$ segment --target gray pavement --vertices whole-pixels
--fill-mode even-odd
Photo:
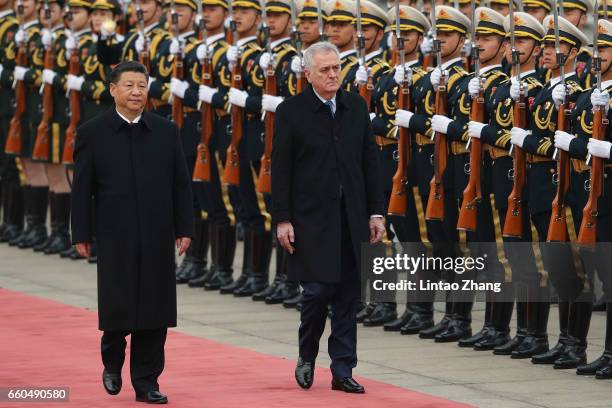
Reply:
[[[383,332],[381,328],[358,328],[358,363],[355,374],[433,395],[467,403],[480,407],[513,408],[533,407],[576,408],[612,407],[612,381],[600,381],[593,378],[576,376],[574,370],[556,370],[546,366],[536,366],[525,360],[513,360],[507,357],[494,356],[489,352],[479,352],[459,348],[456,344],[436,344],[429,340],[421,340],[416,337]],[[178,289],[179,316],[178,331],[276,356],[292,359],[296,358],[299,315],[296,311],[259,303],[247,299],[207,292],[180,285]],[[0,245],[0,287],[51,299],[75,306],[96,310],[96,267],[81,261],[70,261]],[[589,361],[597,357],[602,353],[604,338],[605,314],[597,311],[593,316],[589,338]],[[473,330],[479,330],[483,321],[483,308],[477,305],[473,319]],[[549,321],[549,333],[554,334],[558,332],[557,311],[553,306]],[[329,366],[324,336],[317,365]],[[242,257],[240,244],[236,256],[235,270],[239,270]],[[551,335],[551,346],[557,340]]]

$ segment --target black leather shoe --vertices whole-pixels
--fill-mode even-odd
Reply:
[[[70,243],[70,236],[66,233],[60,233],[55,236],[55,238],[50,239],[49,245],[45,247],[43,251],[45,255],[54,255],[62,252],[71,246]]]
[[[76,250],[75,248],[71,246],[71,247],[67,249],[59,254],[61,258],[70,258],[70,257],[74,250],[75,252]]]
[[[612,364],[612,353],[608,354],[609,353],[604,352],[599,358],[594,361],[590,363],[578,366],[576,373],[578,375],[596,375],[597,371],[607,366],[608,365]]]
[[[517,334],[516,336],[504,344],[494,348],[493,354],[498,355],[511,355],[512,351],[518,348],[526,336],[523,334]]]
[[[413,315],[413,311],[407,306],[403,314],[396,319],[392,321],[385,323],[383,326],[384,331],[399,332],[403,326],[407,324]]]
[[[176,275],[176,284],[184,284],[203,275],[206,271],[204,270],[204,266],[202,262],[194,259],[184,259],[180,266],[177,268]]]
[[[567,346],[564,353],[560,357],[554,361],[554,369],[573,369],[586,363],[586,344],[573,344]]]
[[[233,294],[235,290],[243,286],[249,277],[249,276],[243,273],[236,279],[236,280],[229,284],[221,287],[219,290],[220,295],[221,294]]]
[[[206,282],[204,284],[204,290],[209,291],[218,290],[222,287],[227,285],[233,282],[232,271],[225,271],[217,270],[215,274]]]
[[[312,386],[314,379],[314,367],[315,367],[313,362],[306,362],[300,357],[298,360],[295,370],[295,377],[296,381],[300,387],[304,389],[308,389]]]
[[[155,391],[150,391],[143,395],[138,393],[136,396],[136,401],[141,402],[145,402],[151,404],[168,404],[168,399],[166,395],[162,394],[158,391],[154,390]]]
[[[283,301],[283,306],[284,308],[293,309],[291,308],[296,309],[298,304],[302,302],[303,298],[303,294],[300,292],[299,294],[291,298],[289,298]]]
[[[269,296],[265,298],[265,304],[282,304],[284,300],[291,298],[295,296],[300,293],[299,286],[292,282],[283,282],[278,285],[275,291]]]
[[[428,330],[434,326],[433,317],[431,314],[423,314],[416,311],[405,325],[401,327],[400,332],[403,335],[409,335],[418,334],[422,331]]]
[[[68,257],[72,260],[79,260],[86,259],[75,249],[77,248],[73,247],[71,252]]]
[[[104,369],[102,378],[103,380],[103,385],[108,394],[112,395],[116,395],[120,392],[122,385],[121,373],[111,373]]]
[[[546,352],[549,348],[548,340],[547,336],[545,337],[536,337],[532,335],[527,335],[521,343],[516,349],[511,352],[511,359],[523,359],[530,358],[536,355]]]
[[[533,364],[554,364],[555,360],[556,360],[563,355],[566,349],[566,344],[558,342],[554,347],[547,351],[542,353],[533,355],[531,360]]]
[[[509,332],[502,332],[490,327],[488,331],[486,336],[479,341],[474,344],[473,349],[479,351],[494,350],[496,347],[507,344],[510,340]]]
[[[200,276],[189,281],[188,284],[189,287],[204,287],[204,284],[209,281],[213,274],[215,270],[215,268],[211,267],[207,272]]]
[[[597,370],[595,375],[597,380],[598,379],[612,379],[612,360],[608,358],[607,364],[604,365],[604,366]]]
[[[474,345],[487,336],[489,330],[489,326],[483,326],[483,328],[472,336],[459,340],[458,345],[460,347],[474,347]]]
[[[368,304],[357,313],[356,320],[357,318],[357,323],[363,323],[363,322],[367,316],[368,317],[374,310],[377,304],[372,302]]]
[[[433,326],[426,329],[421,330],[419,333],[419,337],[425,339],[433,339],[438,334],[446,330],[450,324],[451,318],[445,315],[442,320]]]
[[[237,288],[233,291],[233,295],[237,297],[250,297],[255,294],[265,289],[268,285],[268,276],[264,275],[254,275],[247,278],[243,285]]]
[[[343,391],[349,393],[365,393],[365,388],[350,377],[340,379],[334,378],[332,379],[331,390],[338,390]]]
[[[472,335],[471,324],[470,322],[459,320],[451,320],[446,330],[440,333],[435,336],[435,342],[439,343],[454,342],[464,338],[470,337]]]
[[[266,298],[271,295],[276,291],[277,286],[281,283],[280,279],[275,278],[272,284],[268,286],[260,292],[253,294],[252,299],[254,301],[265,301]]]
[[[367,317],[363,320],[363,325],[367,327],[372,327],[381,326],[386,323],[397,319],[397,315],[396,304],[392,303],[385,302],[383,303],[379,303],[372,313]]]

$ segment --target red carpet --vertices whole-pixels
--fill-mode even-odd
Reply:
[[[169,396],[170,404],[177,407],[219,408],[234,407],[292,407],[410,408],[415,407],[458,408],[466,405],[412,391],[376,381],[360,378],[367,391],[366,395],[351,395],[329,390],[331,377],[328,369],[317,369],[314,387],[307,392],[298,388],[293,377],[294,361],[270,356],[245,349],[171,331],[166,344],[166,368],[160,379],[161,390]],[[101,384],[102,367],[99,354],[100,333],[97,329],[97,318],[95,312],[0,288],[0,387],[39,386],[66,386],[70,388],[70,403],[17,403],[0,402],[1,407],[45,406],[104,407],[146,406],[135,402],[129,378],[128,357],[123,371],[124,387],[118,397],[106,394]]]

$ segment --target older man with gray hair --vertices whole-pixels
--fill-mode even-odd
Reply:
[[[289,279],[300,282],[304,295],[299,332],[299,358],[295,373],[296,380],[302,388],[310,388],[314,378],[314,366],[318,351],[320,338],[325,328],[328,306],[331,305],[332,315],[328,349],[331,359],[332,389],[353,393],[363,393],[365,389],[352,378],[352,370],[356,365],[356,309],[360,297],[359,268],[361,243],[381,241],[384,230],[383,218],[384,200],[379,184],[379,167],[366,103],[359,96],[340,90],[340,58],[337,48],[329,42],[319,42],[309,47],[304,53],[305,74],[309,84],[303,92],[282,102],[276,111],[274,143],[272,157],[272,217],[277,226],[277,237],[281,247],[289,253],[288,268]]]

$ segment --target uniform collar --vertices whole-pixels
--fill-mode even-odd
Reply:
[[[64,24],[59,24],[57,25],[51,29],[51,32],[56,32],[64,28]]]
[[[271,42],[270,44],[270,48],[273,49],[274,49],[279,45],[290,40],[290,37],[285,37]]]
[[[144,30],[145,34],[149,33],[152,30],[158,26],[158,23],[156,22],[153,23],[145,27]]]
[[[352,54],[355,54],[356,52],[356,50],[355,49],[351,49],[340,53],[339,55],[341,59],[342,59]]]
[[[251,36],[237,40],[236,45],[239,48],[243,46],[249,42],[252,41],[256,40],[257,37],[255,36]]]
[[[79,38],[86,34],[92,33],[90,28],[86,28],[84,29],[73,33],[74,37]]]
[[[420,60],[419,62],[418,58],[407,62],[404,63],[409,67],[413,67],[419,64]]]
[[[532,70],[530,70],[525,72],[521,72],[520,76],[522,77],[520,78],[524,78],[535,73],[537,71],[534,69]]]
[[[480,75],[483,75],[490,71],[494,70],[495,69],[500,69],[502,68],[500,64],[495,64],[497,65],[491,65],[486,67],[482,67],[480,70]]]
[[[13,13],[13,10],[9,9],[10,10],[7,10],[0,12],[0,18],[3,18]]]
[[[451,66],[462,60],[462,58],[461,57],[457,57],[455,58],[450,60],[444,63],[442,63],[442,69],[445,70],[449,68]]]
[[[195,32],[192,30],[178,35],[178,39],[180,40],[184,40],[188,37],[192,35],[194,35]]]
[[[366,61],[370,61],[371,60],[382,53],[382,50],[379,49],[366,55],[365,58]]]
[[[207,46],[209,46],[213,44],[215,42],[219,40],[225,36],[225,33],[223,32],[218,34],[217,34],[207,37],[206,42]]]
[[[560,84],[561,77],[559,76],[560,77],[551,78],[549,82],[550,88],[554,88],[559,82]],[[576,76],[575,73],[570,73],[572,74],[566,75],[565,79],[566,81],[572,79],[572,77]]]
[[[36,19],[29,22],[25,23],[24,22],[22,29],[25,30],[26,30],[34,25],[39,23],[38,19]]]
[[[612,86],[612,80],[608,80],[603,82],[602,81],[601,87],[602,91],[604,89],[606,89],[611,86]]]

